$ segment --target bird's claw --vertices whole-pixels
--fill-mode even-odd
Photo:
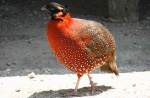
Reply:
[[[91,89],[91,93],[92,95],[95,91],[97,83],[95,83],[92,81],[90,81]]]
[[[77,89],[76,89],[70,93],[71,96],[75,96],[78,95]]]

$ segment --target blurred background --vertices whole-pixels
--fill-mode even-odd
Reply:
[[[66,70],[63,65],[58,62],[55,58],[48,46],[47,42],[46,31],[46,24],[48,21],[48,15],[44,13],[40,10],[42,6],[52,1],[54,1],[63,4],[68,5],[73,17],[89,19],[100,22],[104,25],[111,31],[115,38],[117,45],[117,62],[119,67],[119,71],[122,72],[145,71],[150,70],[150,0],[0,0],[0,76],[26,75],[34,71],[37,74],[63,74],[70,73],[70,71]],[[100,72],[98,69],[94,72]]]

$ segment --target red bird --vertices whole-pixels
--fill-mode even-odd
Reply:
[[[47,10],[51,17],[51,18],[48,23],[48,33],[47,31],[48,41],[50,46],[56,57],[61,63],[65,65],[66,68],[76,73],[78,77],[78,79],[75,87],[75,91],[77,91],[79,83],[80,80],[83,75],[83,74],[87,74],[90,82],[91,88],[93,90],[95,85],[90,76],[90,72],[97,68],[99,68],[103,71],[111,72],[116,74],[117,75],[118,75],[118,71],[116,63],[116,47],[114,39],[111,33],[101,24],[97,22],[89,20],[73,18],[71,16],[68,9],[64,6],[60,4],[53,2],[45,6],[46,10]]]

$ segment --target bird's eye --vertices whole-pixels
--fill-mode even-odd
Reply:
[[[55,8],[51,8],[50,11],[53,12],[55,11]]]
[[[52,13],[56,13],[61,11],[61,10],[54,8],[50,8],[50,12]]]

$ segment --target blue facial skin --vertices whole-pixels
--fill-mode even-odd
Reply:
[[[50,14],[52,14],[52,15],[57,13],[58,12],[62,11],[55,8],[53,8],[53,7],[49,9]]]
[[[49,9],[48,9],[50,14],[52,15],[52,16],[58,12],[59,12],[59,10],[55,8],[51,8]]]
[[[57,19],[56,15],[58,12],[62,12],[63,13],[62,16],[63,18],[69,11],[67,6],[63,6],[56,3],[50,3],[50,4],[46,6],[46,8],[49,12],[51,17],[51,19],[56,20],[62,20],[58,18]],[[61,8],[61,9],[60,10],[60,8]]]

